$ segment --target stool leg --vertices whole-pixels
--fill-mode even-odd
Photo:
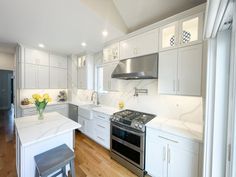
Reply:
[[[74,163],[74,159],[70,161],[70,167],[71,175],[72,177],[76,177],[75,174]]]
[[[37,168],[35,168],[35,177],[39,177],[39,174]]]
[[[64,177],[68,176],[66,174],[66,167],[65,165],[62,169],[62,176]]]

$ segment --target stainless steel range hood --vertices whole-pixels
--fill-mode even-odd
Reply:
[[[133,58],[122,60],[119,63],[116,67],[112,74],[112,78],[116,78],[128,80],[135,79],[157,79],[158,77],[158,53],[157,53],[155,54],[154,54],[143,56]]]

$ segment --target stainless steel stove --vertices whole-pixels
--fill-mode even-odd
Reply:
[[[111,157],[116,160],[129,169],[139,176],[144,176],[145,172],[145,147],[146,131],[145,124],[151,120],[156,116],[152,114],[143,113],[131,110],[124,110],[113,114],[111,121]]]

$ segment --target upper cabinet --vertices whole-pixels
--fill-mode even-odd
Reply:
[[[149,31],[120,42],[120,59],[123,59],[135,57],[150,54],[159,52],[158,51],[158,29],[154,29],[154,30]]]
[[[160,28],[160,37],[159,44],[160,50],[169,49],[177,47],[178,43],[178,23],[176,22],[169,24]]]
[[[119,43],[115,43],[115,44],[110,45],[104,48],[103,51],[103,63],[111,62],[114,61],[119,60]]]
[[[77,85],[78,83],[78,89],[93,89],[94,87],[94,59],[92,55],[84,55],[86,56],[82,56],[78,57],[78,80]]]
[[[63,89],[67,88],[67,58],[66,56],[51,54],[48,52],[43,51],[29,48],[21,46],[19,46],[18,49],[18,70],[19,76],[20,78],[18,80],[19,84],[19,88],[24,89],[47,89],[52,88],[59,89],[63,88]]]
[[[159,57],[159,67],[158,92],[161,94],[187,95],[192,96],[201,96],[201,89],[202,67],[202,43],[197,45],[189,46],[178,49],[176,49],[160,52]]]
[[[179,21],[166,25],[160,28],[160,34],[159,49],[160,51],[172,49],[173,48],[196,44],[202,42],[202,38],[203,20],[203,15],[204,14],[200,13],[183,19]]]
[[[50,66],[53,67],[62,68],[67,69],[67,57],[62,55],[60,55],[50,54]]]
[[[40,65],[48,66],[49,64],[49,54],[46,52],[34,49],[26,48],[25,49],[25,53],[24,51],[25,57],[25,63]]]

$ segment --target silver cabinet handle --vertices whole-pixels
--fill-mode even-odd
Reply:
[[[177,91],[180,91],[180,82],[178,78],[177,83]]]
[[[158,136],[158,137],[166,140],[171,141],[175,143],[179,143],[180,142],[167,138],[162,136]]]
[[[103,141],[106,141],[104,139],[98,136],[96,137]]]
[[[98,124],[96,125],[104,129],[107,128],[101,125]]]
[[[105,117],[101,116],[98,115],[98,117],[102,119],[107,119]]]
[[[176,84],[174,79],[173,82],[173,91],[177,90],[176,89],[175,86]]]
[[[166,159],[166,147],[163,147],[163,161],[167,160]]]
[[[169,145],[168,144],[168,149],[167,156],[169,165],[170,164],[171,156],[170,158],[171,155]]]

